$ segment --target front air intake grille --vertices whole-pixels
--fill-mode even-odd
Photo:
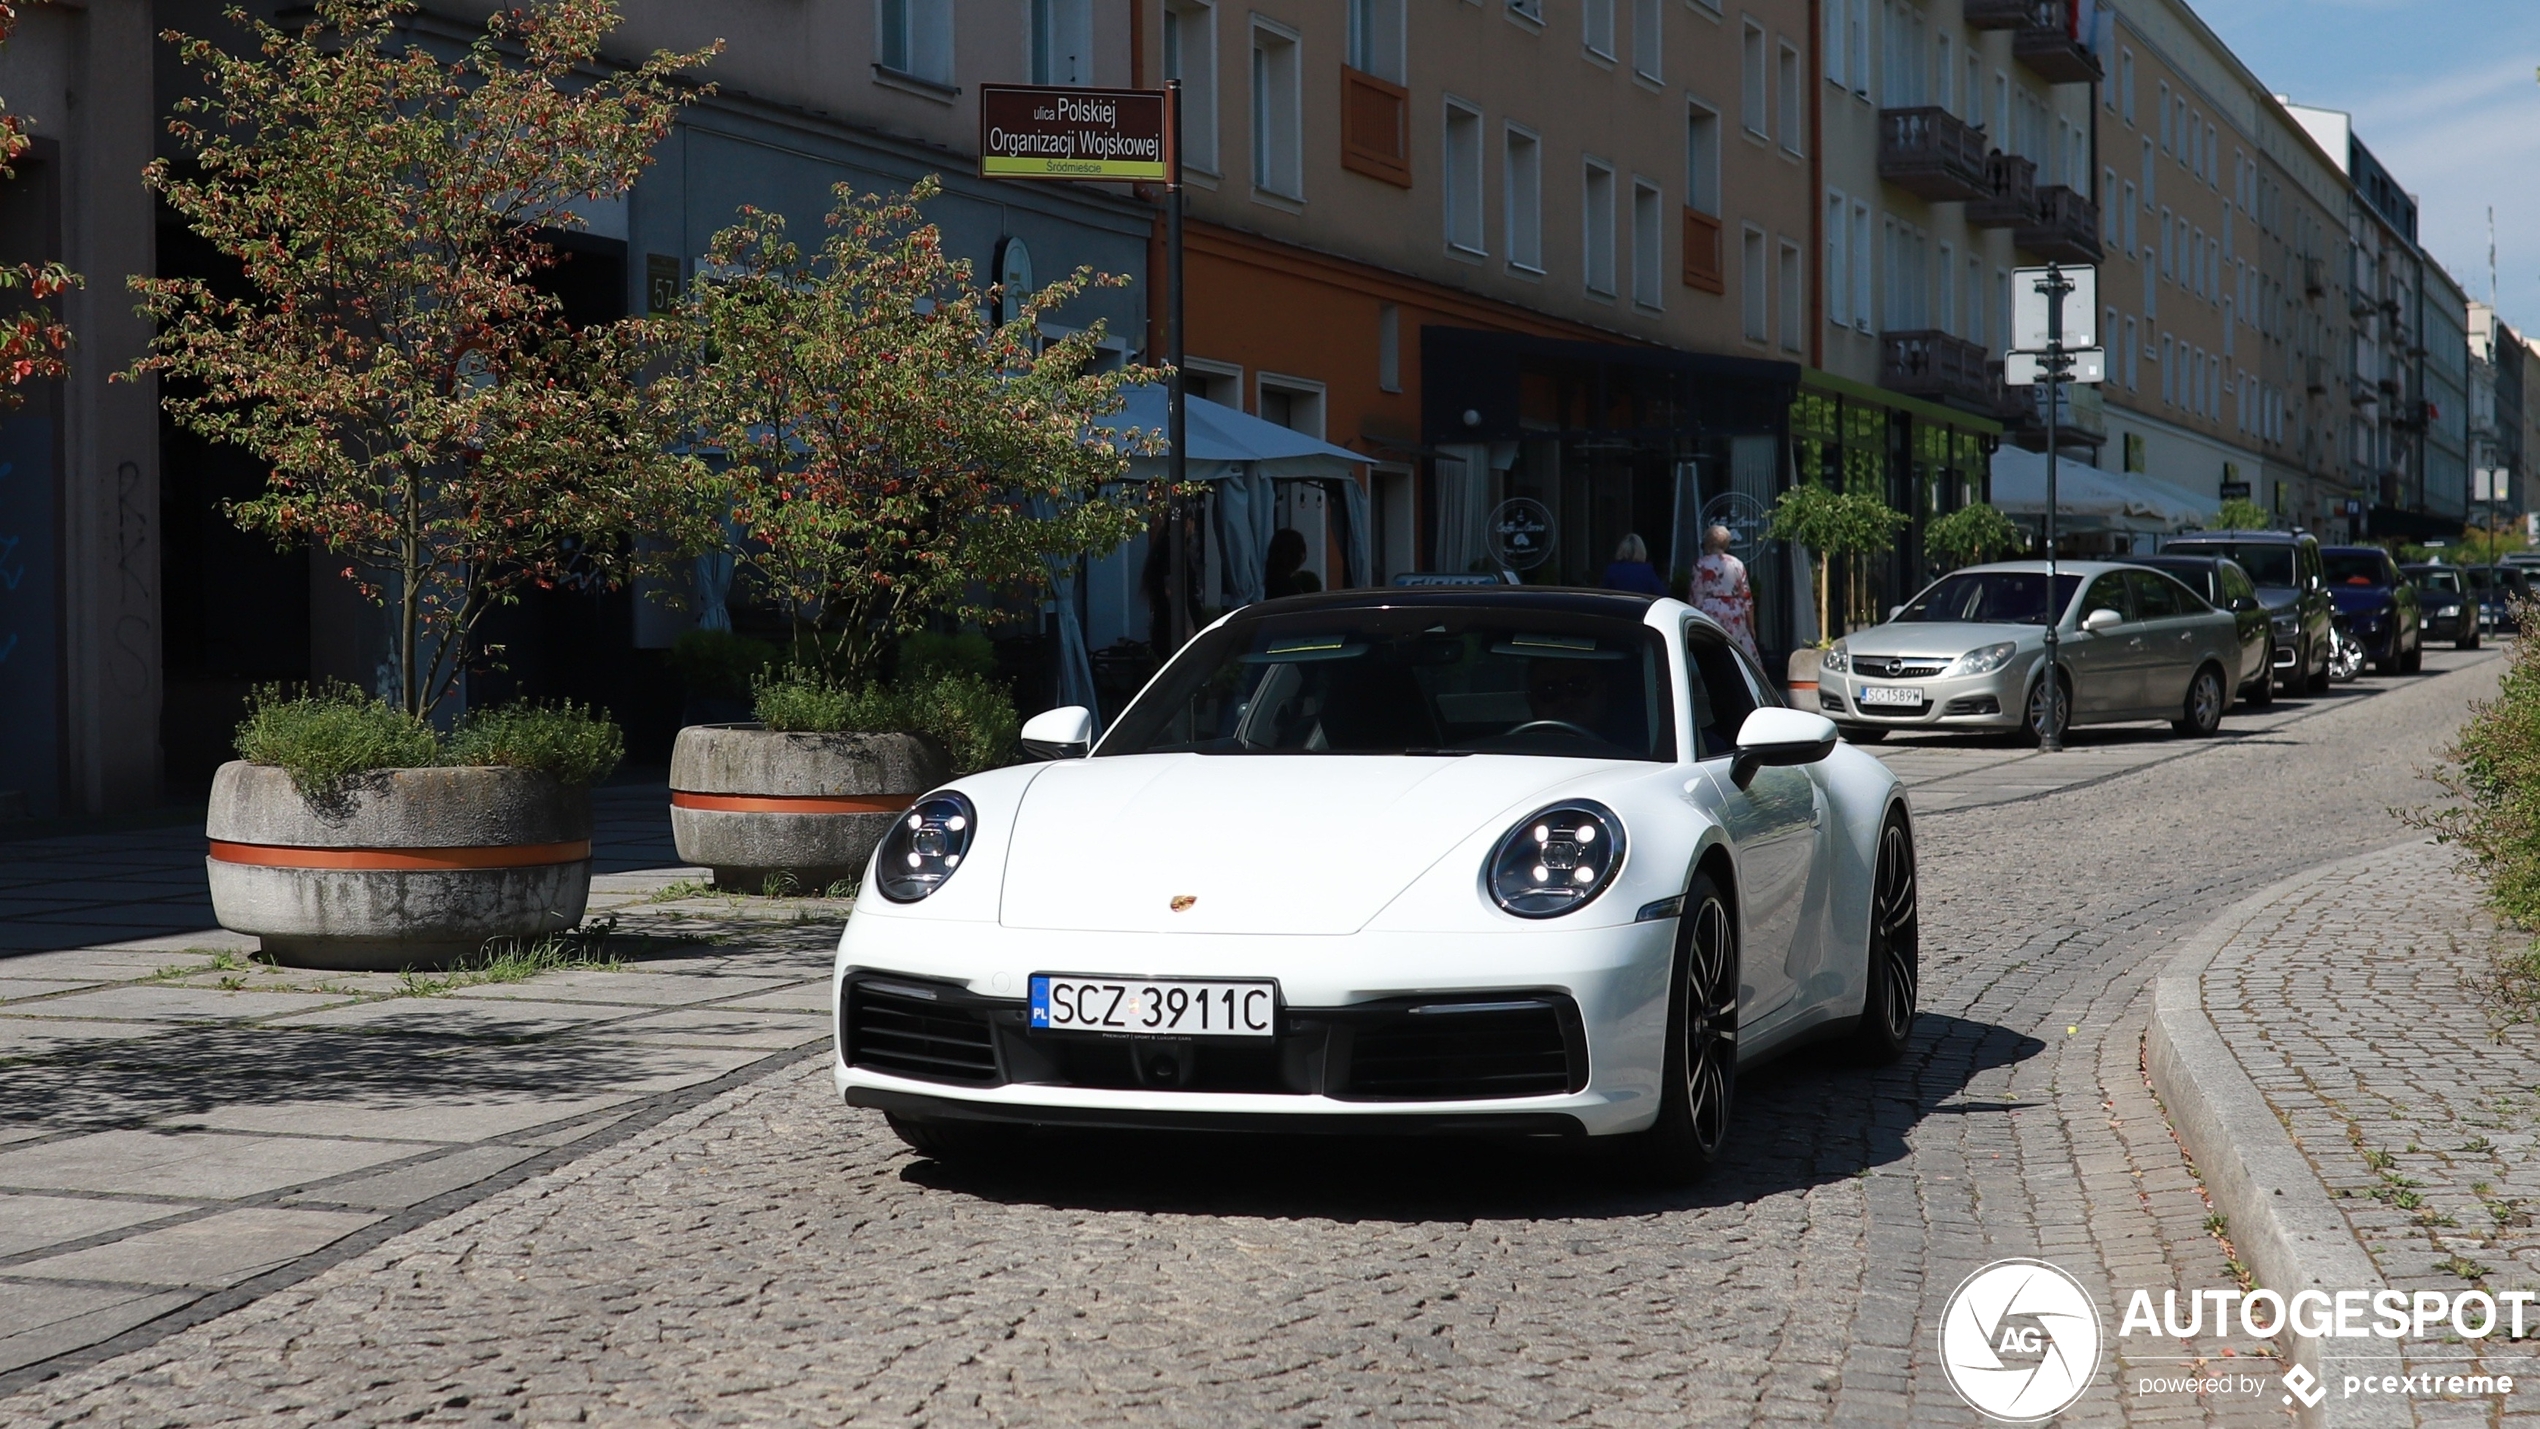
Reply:
[[[1346,1072],[1333,1094],[1352,1100],[1463,1100],[1563,1094],[1585,1085],[1584,1041],[1568,1002],[1543,999],[1417,1005],[1353,1026]]]
[[[959,992],[879,983],[851,983],[847,989],[844,1022],[848,1065],[899,1076],[968,1085],[993,1085],[1002,1081],[987,1011],[953,1003]]]
[[[1963,696],[1952,700],[1944,708],[1944,715],[1993,715],[2001,713],[1998,698],[1992,695]]]

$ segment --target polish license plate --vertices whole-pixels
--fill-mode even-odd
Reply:
[[[1169,980],[1037,974],[1030,977],[1030,1027],[1037,1030],[1081,1031],[1160,1036],[1274,1036],[1278,985],[1270,980]]]
[[[1857,697],[1858,703],[1864,706],[1893,706],[1916,707],[1925,703],[1925,693],[1921,687],[1890,686],[1866,686],[1859,690]]]

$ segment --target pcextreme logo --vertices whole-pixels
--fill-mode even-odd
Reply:
[[[2052,1417],[2073,1404],[2096,1378],[2101,1352],[2101,1323],[2095,1304],[2077,1281],[2055,1265],[2032,1259],[2008,1259],[1985,1266],[1960,1285],[1946,1304],[1939,1336],[1940,1356],[1952,1387],[1970,1406],[1989,1418],[2012,1423],[2036,1423]]]

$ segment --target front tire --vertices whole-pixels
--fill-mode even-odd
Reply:
[[[1891,814],[1882,831],[1873,886],[1865,975],[1865,998],[1861,1018],[1853,1037],[1854,1050],[1866,1063],[1885,1064],[1900,1058],[1909,1043],[1919,994],[1919,920],[1916,869],[1911,832],[1901,814]]]
[[[1696,876],[1686,898],[1671,985],[1663,1092],[1655,1125],[1637,1135],[1634,1149],[1641,1168],[1653,1181],[1672,1186],[1695,1182],[1717,1162],[1725,1145],[1736,1080],[1739,963],[1736,925],[1725,899],[1708,873]]]
[[[2314,695],[2325,693],[2330,688],[2334,641],[2332,636],[2331,652],[2321,653],[2313,643],[2307,641],[2302,645],[2300,668],[2300,682],[2306,693]],[[2319,654],[2319,668],[2315,671],[2311,669],[2311,660],[2315,653]]]
[[[2048,681],[2042,677],[2028,692],[2023,723],[2020,732],[2022,741],[2033,747],[2042,743],[2048,707]],[[2071,690],[2069,680],[2059,670],[2053,682],[2053,694],[2058,706],[2055,716],[2055,728],[2068,734],[2071,728]]]
[[[2270,649],[2267,656],[2267,664],[2256,680],[2243,694],[2243,701],[2253,708],[2265,708],[2273,703],[2275,696],[2276,677],[2272,664],[2272,653]]]
[[[2419,637],[2410,645],[2402,665],[2402,673],[2413,674],[2421,672],[2423,665],[2423,641],[2421,631]]]
[[[2181,716],[2173,722],[2178,734],[2193,737],[2208,737],[2218,732],[2223,718],[2226,696],[2221,675],[2211,664],[2198,669],[2190,684]]]
[[[2455,639],[2454,648],[2459,651],[2474,651],[2480,648],[2480,633],[2473,623],[2466,633]]]
[[[1839,728],[1844,741],[1856,744],[1875,744],[1886,739],[1890,731],[1884,728],[1846,725]]]

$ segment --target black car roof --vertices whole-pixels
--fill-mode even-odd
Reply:
[[[2323,554],[2363,554],[2386,555],[2386,551],[2382,547],[2374,546],[2339,545],[2322,547]]]
[[[1658,597],[1642,593],[1587,588],[1504,586],[1358,587],[1278,598],[1245,606],[1239,614],[1299,612],[1322,609],[1416,608],[1469,608],[1490,605],[1642,620]]]
[[[2131,556],[2125,558],[2125,563],[2152,566],[2172,565],[2183,568],[2208,569],[2216,567],[2226,562],[2228,557],[2217,556],[2158,553],[2149,555]]]

